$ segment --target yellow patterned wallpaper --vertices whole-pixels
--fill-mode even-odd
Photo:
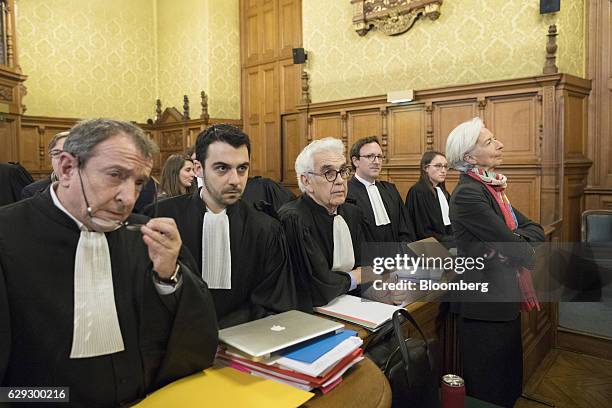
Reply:
[[[375,30],[361,38],[352,27],[352,7],[349,1],[303,0],[303,44],[309,55],[310,89],[313,102],[317,102],[383,94],[390,90],[422,89],[451,85],[521,77],[541,74],[545,58],[546,33],[550,24],[556,23],[559,32],[557,62],[560,71],[580,76],[585,76],[584,0],[561,1],[561,12],[544,15],[539,15],[539,0],[444,0],[438,20],[418,20],[409,32],[391,38]]]
[[[240,118],[240,73],[238,0],[22,0],[17,0],[17,28],[20,65],[28,78],[25,83],[29,93],[24,99],[28,115],[84,118],[98,116],[105,116],[142,122],[155,115],[155,98],[160,97],[164,107],[173,106],[182,111],[183,94],[190,97],[191,117],[196,119],[200,114],[200,91],[205,89],[209,96],[209,112],[211,116],[232,119]]]
[[[154,69],[153,4],[150,0],[17,0],[17,19],[16,23],[20,66],[28,78],[25,83],[29,94],[24,99],[28,115],[54,116],[82,118],[102,116],[141,121],[154,115]]]
[[[163,106],[175,106],[182,112],[183,95],[187,94],[190,101],[190,113],[192,118],[199,117],[201,111],[200,102],[200,91],[205,90],[208,95],[209,111],[210,117],[240,119],[240,88],[239,13],[238,0],[158,0],[157,5],[158,22],[157,27],[159,86],[159,93]]]

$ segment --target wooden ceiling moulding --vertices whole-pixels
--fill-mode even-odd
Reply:
[[[350,0],[353,7],[353,25],[356,31],[360,36],[364,36],[373,26],[386,35],[398,35],[408,31],[419,17],[428,17],[432,20],[436,20],[440,14],[440,8],[443,2],[442,0]]]

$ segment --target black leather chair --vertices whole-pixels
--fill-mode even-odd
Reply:
[[[612,242],[612,210],[589,210],[584,212],[583,211],[581,223],[581,241],[584,242],[594,243],[601,242]]]

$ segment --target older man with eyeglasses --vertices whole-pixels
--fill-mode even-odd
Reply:
[[[295,200],[284,205],[278,212],[287,237],[296,284],[300,309],[308,311],[314,306],[325,305],[338,296],[353,290],[361,283],[360,252],[361,243],[364,239],[363,225],[364,219],[361,210],[356,206],[345,202],[347,191],[347,182],[352,172],[346,161],[344,154],[344,146],[341,140],[333,138],[325,138],[311,142],[298,156],[295,163],[298,185],[303,194]]]
[[[31,198],[0,209],[0,387],[69,387],[69,403],[76,406],[121,406],[142,398],[148,393],[176,379],[211,366],[217,347],[218,333],[212,297],[202,279],[196,274],[193,259],[182,247],[177,227],[172,219],[157,218],[149,220],[142,216],[130,214],[139,192],[149,177],[157,147],[138,127],[130,123],[106,119],[79,122],[71,131],[58,158],[57,181],[43,192]]]
[[[348,183],[348,195],[347,200],[354,203],[362,209],[368,226],[369,232],[374,242],[411,242],[415,240],[415,235],[413,227],[403,201],[397,189],[393,183],[379,180],[383,163],[385,159],[377,136],[371,136],[360,139],[354,143],[350,150],[351,163],[355,171],[355,175]]]

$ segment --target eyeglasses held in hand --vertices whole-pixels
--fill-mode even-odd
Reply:
[[[323,174],[312,172],[307,173],[323,177],[329,182],[334,182],[339,174],[345,181],[349,178],[352,173],[352,169],[347,166],[341,168],[338,170],[330,169],[322,173]]]

